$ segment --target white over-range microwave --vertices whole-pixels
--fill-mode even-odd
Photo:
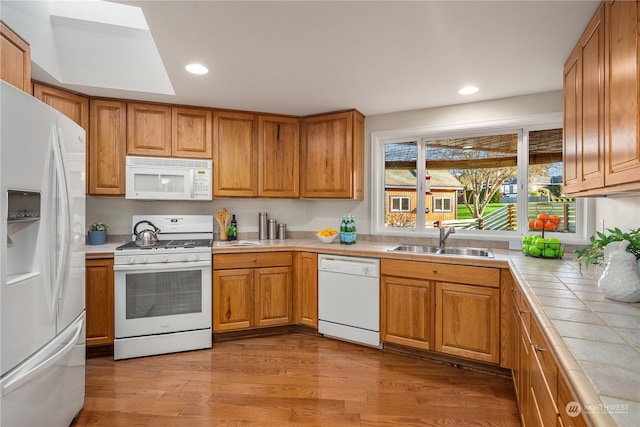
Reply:
[[[140,200],[212,200],[212,160],[206,160],[126,156],[126,198]]]

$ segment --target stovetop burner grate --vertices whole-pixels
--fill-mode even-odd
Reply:
[[[146,250],[175,249],[188,248],[211,247],[212,245],[212,239],[183,239],[179,240],[159,240],[157,244],[151,246],[139,247],[134,240],[116,248],[116,250],[129,250],[133,249]]]

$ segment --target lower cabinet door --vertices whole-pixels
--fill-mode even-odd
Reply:
[[[288,324],[292,322],[292,300],[291,296],[292,272],[292,267],[273,267],[256,269],[255,273],[256,281],[255,301],[256,313],[256,326],[272,326]]]
[[[85,279],[86,301],[86,346],[114,344],[114,280],[113,259],[95,259],[86,261]]]
[[[389,343],[393,343],[428,350],[432,349],[433,323],[433,284],[429,281],[388,276],[382,276],[381,308],[381,341]]]
[[[253,325],[254,303],[253,293],[254,281],[254,269],[232,269],[232,270],[213,271],[213,331],[217,332],[248,328]]]
[[[437,327],[435,337],[436,341],[435,350],[441,352],[481,361],[495,363],[499,363],[499,344],[500,332],[499,328],[500,310],[500,290],[496,288],[468,285],[463,285],[438,282],[436,286],[436,323]]]

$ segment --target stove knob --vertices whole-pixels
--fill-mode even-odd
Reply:
[[[134,264],[135,262],[135,258],[136,257],[131,256],[127,257],[127,263],[130,264]]]
[[[196,261],[200,260],[200,255],[198,254],[194,254],[194,261]]]
[[[141,256],[140,258],[140,262],[142,263],[146,263],[147,261],[147,257],[145,256]]]
[[[167,261],[168,263],[169,257],[167,255],[163,255],[161,258],[161,261],[166,263]]]
[[[185,254],[184,253],[181,257],[181,261],[186,261],[188,260],[188,256]]]

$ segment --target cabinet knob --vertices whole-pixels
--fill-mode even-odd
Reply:
[[[522,315],[528,312],[525,310],[519,309],[519,314]]]
[[[434,273],[437,273],[438,270],[435,268],[431,271]]]
[[[511,288],[512,293],[513,292],[517,292],[518,290],[515,288]]]
[[[546,352],[547,350],[536,345],[534,345],[534,350],[537,352]]]
[[[256,257],[255,259],[254,257],[252,260],[253,263],[256,263],[257,261]]]

